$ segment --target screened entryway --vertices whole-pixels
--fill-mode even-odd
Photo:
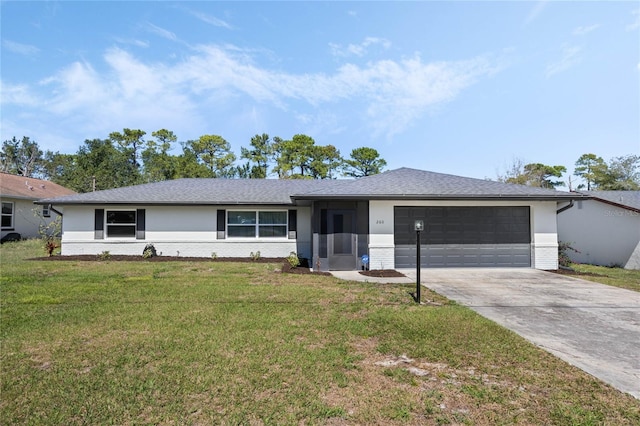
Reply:
[[[313,267],[319,270],[352,270],[359,269],[361,265],[360,260],[361,256],[368,253],[368,201],[320,201],[313,204]]]
[[[410,268],[416,266],[416,234],[413,223],[418,219],[423,220],[425,229],[421,234],[421,267],[531,267],[531,251],[530,210],[528,206],[472,207],[394,207],[394,218],[395,268]]]

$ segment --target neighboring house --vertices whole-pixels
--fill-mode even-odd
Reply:
[[[161,255],[210,257],[214,253],[219,257],[249,257],[251,252],[260,252],[261,257],[285,257],[293,251],[310,260],[314,268],[322,270],[352,270],[362,268],[362,255],[369,255],[369,269],[411,268],[416,264],[416,236],[414,220],[423,220],[421,263],[423,267],[480,266],[556,269],[558,265],[557,210],[573,199],[584,199],[584,195],[403,168],[354,180],[197,179],[181,179],[42,200],[38,203],[64,207],[62,255],[103,253],[141,255],[146,244],[152,243]]]
[[[1,227],[1,239],[10,233],[19,233],[22,238],[33,238],[39,236],[39,228],[41,224],[47,224],[54,220],[57,215],[48,205],[36,206],[34,201],[44,198],[50,198],[73,194],[76,192],[51,182],[33,178],[9,174],[0,172]]]
[[[640,191],[589,191],[581,194],[588,195],[590,199],[576,202],[574,207],[559,216],[558,224],[559,232],[559,240],[567,243],[580,252],[567,251],[567,255],[573,262],[609,266],[619,266],[629,269],[640,269]]]

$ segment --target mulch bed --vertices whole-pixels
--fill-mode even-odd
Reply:
[[[606,277],[606,275],[599,274],[595,273],[586,272],[582,272],[571,269],[558,269],[556,270],[552,270],[548,271],[551,272],[563,275],[574,276],[581,276],[602,277]]]
[[[387,270],[372,270],[360,271],[360,274],[371,277],[387,278],[400,277],[406,277],[405,275],[395,270],[389,270],[391,269]]]
[[[285,260],[281,269],[282,273],[301,274],[311,274],[316,275],[331,276],[330,272],[312,271],[308,266],[304,266],[305,262],[304,261],[300,266],[296,267],[291,267],[291,265]]]

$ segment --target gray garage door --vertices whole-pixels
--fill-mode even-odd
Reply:
[[[396,268],[408,268],[416,266],[416,233],[414,229],[415,220],[420,219],[424,221],[425,230],[421,232],[421,267],[527,267],[531,265],[530,209],[527,205],[517,207],[396,207],[394,225],[395,253]]]

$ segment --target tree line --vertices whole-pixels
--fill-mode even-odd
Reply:
[[[180,142],[172,131],[164,129],[153,132],[148,139],[144,130],[124,128],[122,132],[111,132],[108,138],[85,140],[75,154],[64,154],[47,150],[43,152],[38,143],[25,136],[21,139],[14,138],[3,142],[0,154],[0,169],[4,172],[49,180],[79,192],[85,192],[180,178],[248,178],[261,179],[272,177],[283,179],[332,179],[342,176],[361,177],[380,173],[387,165],[375,149],[367,147],[354,148],[346,159],[334,145],[318,145],[310,135],[298,134],[287,140],[277,137],[270,138],[268,134],[256,134],[246,147],[241,147],[240,159],[233,153],[229,142],[219,135],[203,135],[197,139]],[[607,162],[592,152],[580,156],[575,163],[573,175],[584,182],[576,185],[570,174],[565,182],[562,177],[568,170],[565,166],[528,163],[516,158],[508,169],[497,177],[497,181],[547,188],[554,188],[565,185],[571,190],[640,190],[640,155],[617,156]],[[176,144],[182,149],[178,154],[170,153]]]
[[[574,186],[571,174],[566,182],[562,180],[563,174],[567,172],[567,167],[560,165],[551,166],[539,163],[533,163],[525,164],[521,159],[515,159],[505,173],[498,176],[498,181],[545,188],[555,188],[566,184],[569,190],[640,190],[640,155],[627,155],[614,157],[608,163],[601,157],[591,152],[580,156],[575,163],[573,175],[581,179],[584,182]]]
[[[375,149],[367,147],[353,149],[348,158],[343,158],[334,145],[319,145],[309,136],[300,133],[287,140],[277,137],[270,138],[268,134],[256,134],[250,141],[248,147],[242,147],[239,161],[226,140],[218,135],[202,135],[198,139],[179,142],[174,132],[164,129],[152,132],[151,138],[145,138],[146,131],[126,128],[121,132],[112,132],[107,139],[86,139],[74,155],[48,151],[43,152],[38,143],[25,136],[21,139],[14,138],[3,142],[0,158],[0,167],[3,172],[49,180],[79,192],[108,189],[131,185],[181,178],[250,178],[261,179],[271,177],[283,179],[333,179],[340,176],[361,177],[380,173],[387,164]],[[181,152],[177,154],[170,153],[175,145],[180,145]]]

